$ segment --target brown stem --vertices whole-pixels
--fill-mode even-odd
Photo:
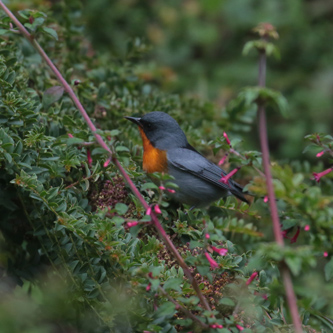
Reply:
[[[268,144],[265,108],[263,102],[258,102],[259,133],[262,153],[263,166],[266,177],[266,183],[273,226],[273,229],[276,242],[283,248],[284,243],[280,226],[278,211],[276,203],[274,190],[271,173],[270,166],[269,148]],[[302,326],[298,310],[296,296],[294,292],[291,276],[288,267],[282,262],[281,272],[285,289],[287,301],[295,330],[296,333],[302,333]],[[259,71],[258,84],[261,88],[265,86],[266,76],[266,56],[265,51],[260,51],[259,62]]]
[[[70,86],[45,52],[39,44],[7,7],[0,0],[0,7],[2,8],[15,24],[23,35],[29,40],[49,66],[63,86],[65,90],[69,95],[85,120],[88,126],[93,133],[99,145],[107,151],[113,162],[117,167],[119,171],[127,182],[133,193],[139,200],[146,210],[149,206],[144,199],[118,160],[113,156],[111,151],[100,135],[96,133],[96,128],[76,95]],[[179,264],[183,269],[199,298],[202,305],[206,310],[211,311],[210,307],[207,301],[203,295],[196,281],[193,277],[188,267],[161,225],[153,211],[151,217],[152,221],[170,252],[175,256]]]

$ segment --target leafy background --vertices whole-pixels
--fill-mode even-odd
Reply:
[[[332,138],[326,134],[332,133],[331,93],[332,89],[331,4],[325,1],[154,1],[94,1],[11,1],[10,7],[38,40],[74,89],[99,130],[150,204],[159,203],[162,209],[161,221],[194,274],[211,305],[216,319],[198,305],[198,299],[183,272],[165,249],[152,227],[123,228],[124,221],[148,221],[143,209],[129,191],[112,164],[104,167],[107,156],[96,144],[84,145],[95,140],[68,96],[47,89],[59,85],[45,64],[25,39],[9,31],[9,20],[2,13],[0,63],[1,94],[0,135],[0,278],[0,331],[7,332],[201,332],[202,328],[177,310],[161,291],[160,286],[179,303],[189,308],[207,324],[222,324],[224,329],[206,329],[215,332],[238,332],[240,324],[247,332],[292,331],[278,267],[284,261],[292,273],[304,330],[311,331],[332,331],[333,268],[332,253],[332,176],[323,177],[319,184],[312,180],[312,172],[321,171],[332,163],[327,153],[319,159],[314,156],[324,148],[331,152]],[[122,118],[127,115],[140,115],[153,110],[166,111],[178,120],[193,145],[216,163],[229,148],[221,134],[226,130],[234,147],[260,167],[261,162],[256,125],[256,107],[249,100],[254,90],[250,88],[239,94],[243,87],[257,85],[257,56],[253,50],[247,57],[242,56],[242,49],[246,41],[255,38],[250,29],[264,20],[277,26],[280,38],[276,43],[280,51],[280,59],[269,58],[267,85],[282,92],[289,104],[289,118],[284,118],[272,108],[267,108],[270,144],[274,161],[273,174],[282,226],[286,233],[286,250],[280,251],[273,241],[268,206],[260,199],[255,199],[250,208],[232,198],[219,201],[208,210],[187,212],[187,208],[168,201],[147,178],[141,169],[142,149],[137,129]],[[252,168],[244,167],[235,178],[261,196],[266,195],[264,182]],[[209,244],[229,249],[226,256],[211,254],[219,264],[219,269],[211,270],[204,253]],[[227,170],[246,162],[232,155],[223,167]],[[246,282],[253,272],[258,272],[258,278],[247,287]],[[319,142],[316,135],[303,138],[310,133],[321,133]],[[161,185],[169,181],[161,177]]]

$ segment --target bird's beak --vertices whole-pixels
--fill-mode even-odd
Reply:
[[[133,117],[125,116],[124,118],[128,119],[129,120],[137,125],[141,127],[143,127],[141,121],[140,123],[141,118]]]

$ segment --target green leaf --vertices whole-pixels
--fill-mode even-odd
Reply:
[[[142,190],[153,189],[158,189],[157,185],[155,185],[155,184],[151,182],[148,182],[146,183],[141,186],[141,190],[144,191]]]
[[[68,138],[67,140],[67,144],[68,146],[73,145],[79,144],[84,142],[84,140],[79,138]]]
[[[42,30],[47,34],[56,40],[58,40],[58,36],[56,31],[54,29],[46,27],[43,27]]]
[[[129,152],[129,149],[127,147],[123,146],[117,146],[116,149],[117,152],[123,152],[121,151]]]
[[[173,315],[175,311],[175,305],[171,302],[166,302],[159,306],[158,308],[156,312],[155,311],[155,315],[158,319],[159,318],[167,316],[169,317],[173,316]]]
[[[229,298],[223,297],[219,302],[219,304],[230,306],[235,306],[235,304],[233,300]]]
[[[180,287],[183,282],[183,279],[177,278],[170,278],[164,283],[163,288],[166,290],[172,289],[178,291],[182,290],[181,289]]]
[[[333,256],[330,261],[326,264],[324,269],[326,281],[328,281],[332,279],[333,275]]]
[[[119,215],[123,215],[126,214],[127,210],[128,210],[128,206],[122,203],[117,203],[115,206],[116,211]]]
[[[43,95],[43,105],[45,109],[47,109],[53,104],[59,100],[63,95],[64,91],[64,87],[60,86],[55,86],[46,90]]]

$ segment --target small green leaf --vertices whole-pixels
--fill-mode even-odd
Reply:
[[[333,256],[330,261],[326,264],[324,269],[325,273],[325,277],[327,281],[331,280],[333,276]]]
[[[233,300],[229,298],[223,297],[219,302],[219,304],[230,306],[235,306],[235,304]]]
[[[117,146],[116,149],[117,153],[118,152],[124,151],[129,152],[129,149],[127,147],[123,146]]]
[[[46,27],[43,27],[42,30],[47,34],[56,40],[58,40],[58,36],[56,31],[54,29]]]
[[[43,105],[45,109],[48,109],[51,105],[59,100],[62,96],[64,92],[64,87],[60,86],[55,86],[46,90],[43,95]]]
[[[68,146],[73,145],[79,144],[84,142],[84,140],[79,138],[68,138],[67,140],[67,144]]]
[[[183,279],[177,278],[170,278],[165,282],[163,287],[164,287],[165,290],[174,289],[172,290],[180,291],[181,289],[180,287],[183,282]]]
[[[117,212],[119,215],[123,215],[126,214],[127,210],[128,210],[128,206],[122,203],[117,203],[115,206],[115,208]]]
[[[153,189],[158,189],[158,188],[154,183],[150,182],[149,182],[147,183],[146,183],[141,186],[141,190],[144,191],[142,190]]]

